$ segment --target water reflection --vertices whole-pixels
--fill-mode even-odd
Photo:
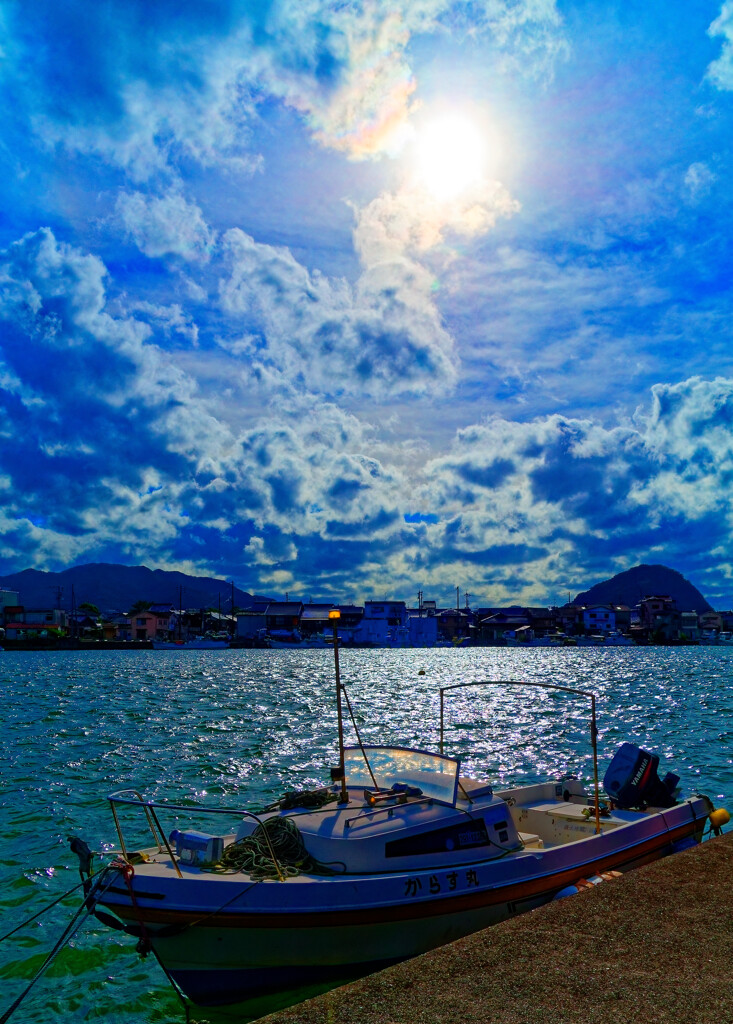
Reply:
[[[73,885],[78,878],[65,836],[80,834],[96,849],[111,848],[118,842],[105,801],[106,792],[131,786],[156,799],[258,808],[287,789],[321,786],[337,758],[335,697],[331,651],[268,651],[3,653],[0,662],[5,740],[0,753],[1,800],[0,908],[14,923]],[[663,766],[680,774],[685,792],[698,788],[733,811],[733,755],[730,723],[733,710],[733,654],[717,648],[590,649],[342,651],[341,670],[364,743],[439,749],[440,687],[468,681],[520,679],[592,690],[597,694],[600,773],[621,741],[634,740],[660,754]],[[588,779],[592,774],[588,701],[564,693],[496,686],[453,691],[446,703],[445,753],[461,757],[468,771],[501,785],[572,772]],[[89,1020],[89,1008],[78,991],[96,991],[94,1015],[109,1021],[173,1024],[183,1017],[157,965],[138,961],[131,942],[94,925],[79,936],[73,966],[62,959],[51,984],[40,983],[23,1020],[44,1021],[61,1013],[69,1024]],[[0,976],[8,1005],[32,975],[29,956],[40,952],[26,937],[0,949]],[[65,926],[69,910],[60,906],[42,927],[28,933],[44,952]]]

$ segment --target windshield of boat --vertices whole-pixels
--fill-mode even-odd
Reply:
[[[408,748],[373,746],[346,747],[344,751],[346,777],[348,785],[373,789],[374,785],[365,757],[380,789],[390,789],[395,785],[405,785],[419,789],[422,796],[455,805],[457,793],[460,759]]]

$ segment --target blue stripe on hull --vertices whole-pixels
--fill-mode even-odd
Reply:
[[[261,1000],[274,1009],[276,1002],[279,1007],[291,1005],[319,992],[378,971],[399,962],[401,958],[355,964],[314,966],[288,966],[251,969],[191,970],[168,970],[168,974],[190,1000],[200,1006],[213,1006]],[[261,1013],[269,1012],[262,1008]]]

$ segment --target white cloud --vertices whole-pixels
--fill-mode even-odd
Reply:
[[[196,204],[188,202],[179,192],[171,191],[165,195],[156,197],[138,192],[121,192],[117,197],[115,209],[124,230],[144,254],[152,258],[174,255],[182,257],[186,261],[200,262],[208,260],[216,237],[205,221],[201,210]]]
[[[703,162],[695,162],[689,166],[685,174],[684,181],[685,185],[689,191],[691,198],[696,201],[705,196],[710,192],[711,188],[717,177],[707,164]]]
[[[332,0],[275,0],[267,5],[227,2],[190,9],[184,19],[167,7],[149,8],[141,18],[135,0],[110,12],[70,1],[66,5],[47,5],[39,25],[51,40],[68,39],[68,56],[54,47],[26,43],[27,23],[34,13],[27,8],[8,18],[5,73],[27,98],[35,131],[48,143],[97,154],[127,169],[136,180],[143,180],[191,158],[205,165],[215,160],[247,175],[260,167],[259,157],[252,153],[249,131],[262,98],[277,100],[298,111],[319,143],[355,158],[388,152],[402,139],[416,85],[408,48],[413,37],[438,32],[482,34],[495,43],[497,60],[513,55],[522,74],[540,66],[545,73],[558,51],[560,22],[553,0],[480,0],[467,6],[460,0],[397,0],[388,7],[376,0],[345,4]],[[65,94],[63,111],[49,98],[60,90]]]
[[[362,262],[367,266],[399,259],[408,254],[419,255],[443,242],[447,232],[470,237],[483,234],[494,226],[498,218],[511,216],[520,209],[520,205],[499,182],[485,180],[450,201],[438,201],[425,190],[406,185],[396,194],[383,193],[364,208],[355,211],[356,219],[354,242]]]
[[[232,229],[223,239],[230,261],[230,276],[220,284],[220,305],[230,316],[259,325],[260,333],[245,332],[258,343],[249,354],[255,360],[284,371],[291,381],[302,379],[309,389],[326,393],[394,394],[428,390],[444,390],[456,380],[452,338],[443,327],[432,297],[432,275],[421,266],[404,259],[368,269],[353,288],[343,279],[328,278],[316,271],[311,274],[284,248],[259,244],[239,229]]]
[[[246,428],[233,428],[226,402],[208,403],[191,377],[155,344],[155,330],[178,321],[177,310],[138,306],[134,318],[118,297],[114,317],[107,299],[107,275],[102,262],[60,242],[47,230],[27,236],[0,256],[0,310],[4,323],[3,419],[1,522],[6,533],[3,550],[32,551],[35,564],[79,559],[114,548],[117,557],[171,564],[183,550],[186,562],[211,570],[221,562],[251,574],[253,589],[284,582],[308,587],[316,580],[355,597],[382,588],[443,587],[447,573],[471,591],[497,600],[538,600],[612,560],[642,561],[653,549],[668,564],[704,543],[728,552],[733,492],[733,380],[696,378],[653,388],[651,406],[630,423],[608,427],[589,417],[542,416],[521,424],[498,416],[458,431],[449,450],[430,455],[412,442],[388,445],[376,431],[297,381],[297,358],[325,391],[328,368],[350,372],[337,350],[310,356],[325,309],[337,310],[350,329],[370,309],[392,324],[423,315],[424,271],[407,261],[370,267],[355,288],[308,272],[283,248],[258,246],[240,231],[228,235],[230,271],[222,301],[229,316],[257,316],[268,325],[273,348],[290,373],[263,372],[257,382],[266,411]]]
[[[44,416],[58,418],[57,436],[61,438],[66,430],[73,436],[84,431],[85,415],[108,418],[110,426],[118,417],[134,423],[136,417],[149,436],[170,431],[167,443],[183,452],[193,451],[192,437],[211,440],[216,433],[210,416],[192,417],[190,406],[196,407],[195,384],[181,373],[158,347],[148,342],[152,332],[149,324],[128,315],[114,316],[108,311],[105,288],[106,270],[101,261],[57,240],[48,228],[24,237],[0,256],[0,312],[19,334],[6,334],[5,362],[43,406]],[[26,357],[27,338],[32,339],[36,358],[31,364]],[[166,317],[175,319],[175,311],[168,310]]]
[[[725,0],[721,8],[720,15],[709,25],[708,34],[712,37],[724,36],[720,56],[710,64],[707,70],[707,77],[719,88],[725,90],[733,90],[733,1]]]
[[[185,313],[179,304],[163,306],[144,301],[129,303],[129,312],[140,313],[150,322],[158,325],[166,337],[180,337],[192,345],[196,346],[198,339],[198,327],[191,317]]]

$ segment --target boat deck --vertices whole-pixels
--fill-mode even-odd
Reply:
[[[595,811],[592,802],[545,801],[511,805],[512,817],[525,848],[540,849],[570,843],[596,833]],[[600,818],[600,828],[602,833],[630,824],[644,816],[644,812],[615,809],[603,812]]]

